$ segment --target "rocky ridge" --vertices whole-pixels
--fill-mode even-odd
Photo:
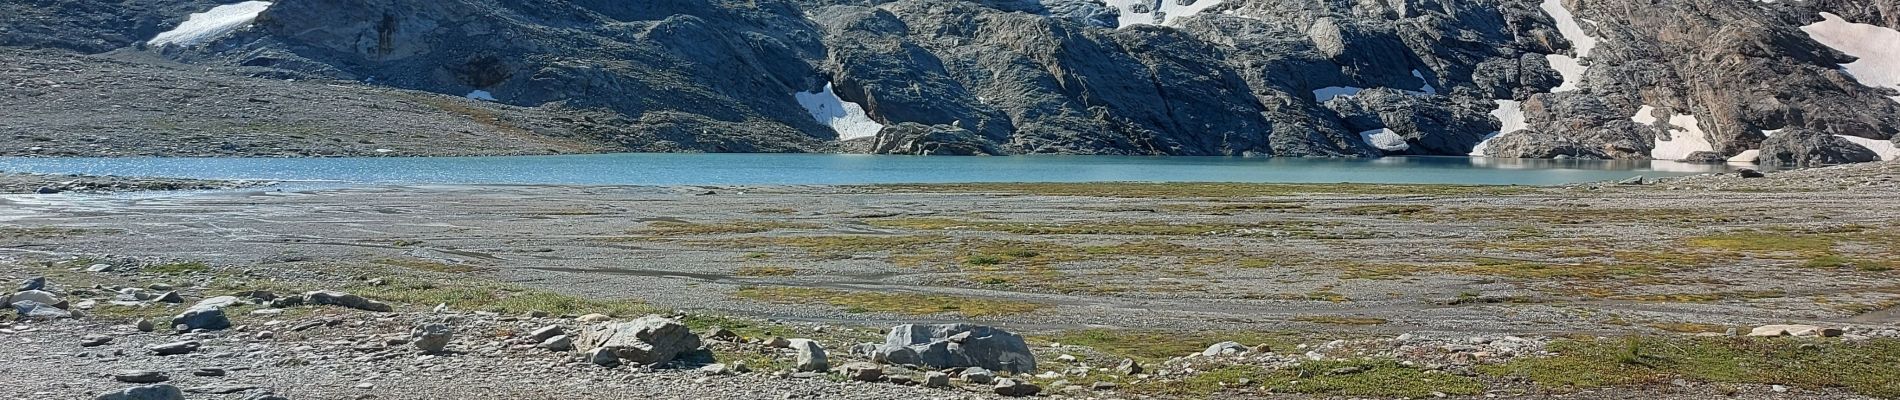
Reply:
[[[1805,130],[1854,140],[1792,141],[1801,153],[1861,153],[1858,148],[1889,144],[1900,131],[1900,93],[1876,76],[1849,73],[1881,60],[1858,60],[1821,32],[1842,23],[1876,29],[1896,28],[1892,0],[1783,2],[1740,0],[1670,0],[1662,2],[1526,0],[1287,3],[1261,0],[1203,0],[1190,5],[1091,0],[683,1],[636,7],[597,1],[442,2],[333,0],[273,3],[222,31],[189,41],[146,42],[158,29],[186,18],[177,10],[206,10],[216,3],[180,0],[147,7],[96,9],[61,1],[19,18],[33,23],[0,33],[0,44],[98,51],[145,52],[196,65],[239,67],[280,74],[383,85],[527,107],[593,110],[618,117],[603,124],[621,127],[612,142],[630,149],[670,151],[828,151],[836,139],[870,135],[868,151],[907,154],[1124,154],[1301,156],[1460,155],[1553,158],[1748,160],[1777,132]],[[98,24],[102,13],[144,22],[129,26]],[[1835,162],[1838,158],[1769,158],[1781,162]]]

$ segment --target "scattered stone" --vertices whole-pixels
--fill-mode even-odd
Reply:
[[[23,292],[28,291],[38,291],[44,289],[47,281],[45,277],[32,277],[23,281],[18,288],[17,291]]]
[[[21,319],[51,320],[55,319],[70,318],[73,316],[71,312],[43,303],[31,300],[24,300],[11,303],[11,306]]]
[[[1135,375],[1144,372],[1144,368],[1136,361],[1131,358],[1126,358],[1117,365],[1115,369],[1118,372],[1127,375]]]
[[[219,330],[228,328],[232,325],[222,309],[238,303],[238,299],[231,296],[221,296],[203,300],[174,317],[170,322],[174,327],[183,326],[179,331],[187,331],[199,329]]]
[[[700,371],[712,375],[725,375],[731,373],[731,369],[726,364],[714,363],[697,368]]]
[[[113,373],[113,378],[118,381],[128,383],[156,383],[168,381],[169,377],[163,373],[158,371],[144,370],[120,370]]]
[[[160,302],[178,304],[184,302],[184,298],[178,293],[174,291],[168,291],[156,297],[154,300]]]
[[[942,372],[934,371],[929,371],[924,373],[923,386],[929,388],[942,388],[949,387],[950,385],[949,375]]]
[[[202,347],[202,343],[195,341],[182,341],[151,346],[147,348],[156,354],[161,356],[170,355],[187,354],[197,350]]]
[[[93,273],[112,272],[117,268],[110,264],[100,263],[97,264],[93,264],[89,266],[85,269],[86,272]]]
[[[440,353],[444,351],[453,337],[453,331],[448,325],[437,323],[429,323],[420,325],[411,330],[412,344],[425,353]]]
[[[791,339],[788,346],[796,352],[796,370],[801,371],[810,371],[823,372],[829,369],[828,357],[824,349],[815,341],[807,339]]]
[[[550,325],[532,331],[528,337],[530,341],[539,342],[545,341],[556,336],[561,336],[565,334],[564,329],[557,325]]]
[[[1201,353],[1202,356],[1213,356],[1242,354],[1250,351],[1247,347],[1239,343],[1231,341],[1225,341],[1210,346]]]
[[[573,349],[573,341],[571,337],[567,335],[559,335],[549,338],[536,345],[541,348],[553,351],[565,351]]]
[[[654,365],[670,362],[679,355],[700,348],[701,340],[679,321],[654,315],[650,315],[629,322],[600,324],[586,328],[576,341],[576,347],[588,351],[606,349],[623,362],[641,365]]]
[[[332,305],[361,310],[377,312],[389,312],[394,309],[387,304],[340,291],[312,291],[304,294],[305,301],[314,305]]]
[[[1645,177],[1641,175],[1637,175],[1632,177],[1617,181],[1616,184],[1621,185],[1643,185]]]
[[[788,339],[781,337],[772,337],[765,342],[769,347],[778,348],[791,348],[791,343]]]
[[[138,331],[143,332],[151,332],[155,330],[155,324],[148,319],[142,318],[135,323],[135,327]]]
[[[1117,384],[1113,382],[1098,381],[1093,383],[1090,388],[1091,389],[1097,391],[1107,391],[1114,390],[1118,388]]]
[[[183,392],[173,385],[157,384],[128,388],[118,391],[105,393],[95,398],[95,400],[184,400]]]
[[[113,339],[113,337],[104,335],[87,335],[82,338],[80,345],[83,347],[95,347],[109,344]]]
[[[867,362],[854,362],[843,365],[842,368],[844,375],[847,379],[856,381],[873,382],[880,380],[883,376],[883,372],[882,368],[876,364]]]
[[[994,392],[999,395],[1014,397],[1020,397],[1033,396],[1040,392],[1041,388],[1031,383],[1025,382],[1019,382],[1013,379],[1004,378],[1002,379],[997,379],[993,388]]]
[[[964,370],[960,375],[962,379],[968,382],[979,384],[985,384],[990,383],[995,379],[995,375],[988,370],[980,367],[973,367]]]
[[[1057,357],[1057,360],[1062,362],[1073,363],[1079,361],[1075,356],[1068,354],[1062,354]]]
[[[602,314],[593,313],[595,314],[587,314],[577,317],[576,321],[589,323],[610,321],[612,317]]]
[[[708,331],[707,338],[714,340],[728,342],[736,342],[740,340],[740,336],[737,333],[722,327],[714,327]]]
[[[1736,173],[1743,178],[1762,178],[1766,176],[1765,174],[1757,170],[1747,168],[1737,169]]]
[[[217,377],[224,376],[228,373],[224,369],[218,368],[200,368],[193,371],[193,376],[210,377]]]
[[[752,372],[748,365],[744,360],[737,360],[732,363],[732,371],[736,373],[747,373]]]
[[[604,367],[613,367],[621,365],[620,359],[614,354],[613,350],[606,348],[594,348],[587,353],[587,358],[588,362]]]
[[[60,308],[66,308],[66,301],[57,295],[52,293],[40,290],[24,290],[15,293],[10,297],[6,299],[6,304],[11,304],[24,301],[31,301]]]
[[[880,347],[873,359],[894,364],[915,365],[936,369],[964,367],[982,367],[986,369],[1014,373],[1036,371],[1034,355],[1021,337],[1006,331],[986,326],[963,324],[906,324],[893,327],[886,337],[884,345]]]

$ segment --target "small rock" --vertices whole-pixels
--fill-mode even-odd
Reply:
[[[11,306],[21,319],[53,320],[55,319],[70,318],[74,315],[71,312],[46,304],[31,300],[11,302]]]
[[[944,388],[950,386],[949,375],[942,372],[934,371],[929,371],[924,373],[923,386],[929,388]]]
[[[216,377],[225,376],[227,372],[223,369],[219,368],[200,368],[194,371],[192,375],[206,377]]]
[[[986,369],[978,367],[973,367],[964,370],[960,375],[962,379],[968,382],[979,384],[985,384],[990,383],[995,379],[995,375]]]
[[[308,303],[318,305],[331,305],[376,312],[389,312],[394,309],[387,304],[340,291],[314,291],[305,293],[304,297]]]
[[[858,381],[871,382],[877,381],[883,377],[883,371],[881,367],[876,364],[865,362],[854,362],[843,365],[842,370],[846,379]]]
[[[611,349],[602,347],[591,350],[587,355],[588,362],[604,367],[612,367],[619,366],[621,362]]]
[[[737,360],[732,363],[731,370],[735,373],[747,373],[752,372],[748,365],[744,360]]]
[[[44,289],[47,281],[45,277],[33,277],[25,280],[21,283],[17,290],[21,292],[28,291],[36,291]]]
[[[168,291],[158,296],[154,301],[177,304],[184,303],[184,298],[180,294],[174,291]]]
[[[550,325],[532,331],[529,336],[529,340],[536,342],[542,342],[547,340],[556,336],[563,336],[565,333],[563,328],[557,325]]]
[[[1114,390],[1118,388],[1117,384],[1113,382],[1098,381],[1092,384],[1090,388],[1097,391],[1105,391]]]
[[[1118,372],[1127,375],[1135,375],[1144,372],[1144,368],[1137,362],[1131,358],[1127,358],[1120,362],[1115,369]]]
[[[1041,388],[1033,384],[1026,382],[1019,382],[1013,379],[1004,378],[996,380],[993,390],[996,394],[1005,396],[1016,397],[1034,396],[1041,391]]]
[[[1743,168],[1736,171],[1739,176],[1743,178],[1762,178],[1766,176],[1765,174],[1757,170],[1747,168]]]
[[[1073,363],[1079,360],[1075,356],[1068,354],[1062,354],[1057,357],[1058,362],[1059,361]]]
[[[603,314],[599,314],[587,314],[577,317],[575,321],[592,323],[595,322],[603,322],[611,320],[611,317]]]
[[[781,337],[772,337],[765,342],[769,347],[780,348],[791,348],[791,340]]]
[[[93,273],[112,272],[117,268],[110,264],[100,263],[97,264],[93,264],[89,266],[84,270],[87,272]]]
[[[549,338],[541,342],[537,346],[548,350],[557,351],[566,351],[573,348],[573,342],[571,337],[567,335],[559,335]]]
[[[33,290],[23,290],[14,294],[5,300],[7,304],[11,304],[24,301],[31,301],[59,308],[65,308],[67,302],[57,295],[50,292],[35,289]]]
[[[1201,353],[1202,356],[1213,356],[1239,354],[1245,353],[1249,351],[1247,347],[1236,342],[1230,341],[1213,344]]]
[[[1747,336],[1761,337],[1764,336],[1812,336],[1820,334],[1822,330],[1819,326],[1810,325],[1782,324],[1784,325],[1767,325],[1754,328]]]
[[[714,327],[708,331],[706,337],[715,340],[729,342],[736,342],[741,338],[737,333],[722,327]]]
[[[813,371],[820,372],[827,371],[829,367],[827,355],[823,348],[814,341],[807,339],[791,339],[788,346],[796,351],[796,367],[798,371]]]
[[[118,381],[128,383],[156,383],[168,381],[170,378],[161,372],[148,370],[121,370],[113,373],[113,378]]]
[[[435,323],[420,325],[413,329],[411,334],[414,346],[426,353],[440,353],[444,351],[452,338],[453,330],[445,324]]]
[[[195,341],[182,341],[151,346],[148,349],[158,355],[174,355],[190,353],[202,347],[202,343]]]
[[[143,332],[151,332],[155,330],[155,324],[148,319],[140,318],[135,324],[136,330]]]
[[[172,319],[171,323],[174,327],[183,326],[179,331],[188,331],[198,329],[220,330],[228,328],[232,325],[222,309],[239,303],[238,298],[231,296],[220,296],[203,300],[182,312]]]
[[[724,375],[731,372],[730,368],[725,364],[715,363],[700,367],[698,370],[705,373],[713,375]]]
[[[80,344],[83,347],[95,347],[109,344],[113,339],[113,337],[104,335],[88,335],[83,337]]]

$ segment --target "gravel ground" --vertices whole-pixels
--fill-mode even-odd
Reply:
[[[213,190],[257,187],[270,184],[266,182],[215,181],[187,179],[122,177],[111,176],[31,174],[0,172],[0,194],[84,192],[89,193],[194,190]]]

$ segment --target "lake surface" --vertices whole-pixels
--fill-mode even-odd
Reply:
[[[17,172],[246,180],[310,181],[392,184],[604,184],[623,185],[816,184],[1150,181],[1158,182],[1379,183],[1481,184],[1546,185],[1623,179],[1634,176],[1662,177],[1729,171],[1729,166],[1658,161],[1548,160],[1445,157],[1391,157],[1376,159],[1072,156],[946,157],[825,154],[634,154],[488,157],[391,158],[34,158],[0,157],[0,171]]]

